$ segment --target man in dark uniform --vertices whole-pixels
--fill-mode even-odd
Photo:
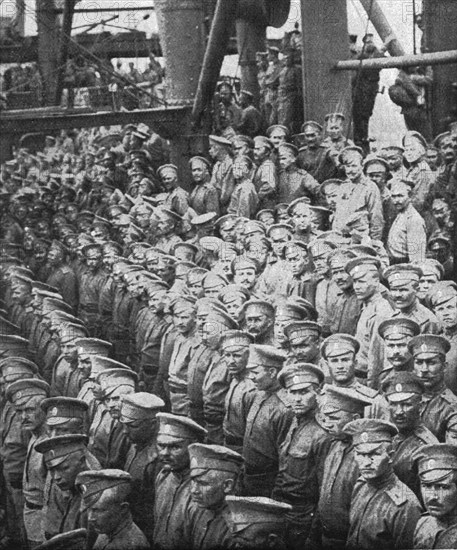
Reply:
[[[292,511],[286,515],[287,523],[288,547],[300,549],[305,546],[319,499],[319,486],[321,482],[325,458],[331,440],[328,434],[315,420],[318,392],[324,379],[324,375],[321,369],[309,363],[298,363],[282,368],[278,376],[279,382],[288,391],[295,417],[285,440],[279,450],[279,469],[272,495],[274,499],[289,503],[292,507]]]
[[[423,382],[425,391],[422,397],[421,417],[426,427],[437,437],[440,442],[444,442],[448,428],[449,421],[457,409],[457,397],[446,386],[444,378],[446,367],[446,354],[450,348],[448,340],[442,336],[430,334],[421,334],[411,339],[408,345],[409,350],[414,359],[414,371]]]
[[[277,170],[275,164],[271,158],[271,154],[274,147],[272,142],[267,138],[263,136],[256,136],[254,139],[254,158],[256,165],[253,181],[259,199],[258,210],[274,207],[277,188]]]
[[[418,549],[451,548],[457,548],[457,488],[456,483],[457,461],[457,446],[442,443],[440,444],[428,445],[419,449],[414,457],[417,461],[421,484],[423,498],[427,511],[419,520],[415,528],[413,548]]]
[[[302,126],[302,130],[305,142],[305,145],[299,148],[299,152],[297,162],[299,167],[306,171],[320,183],[335,176],[337,172],[334,164],[329,158],[327,154],[327,147],[323,146],[322,141],[323,128],[320,124],[314,121],[307,121]]]
[[[344,433],[353,437],[354,455],[360,476],[353,489],[350,508],[350,526],[346,548],[369,550],[373,548],[389,550],[393,548],[398,549],[408,549],[412,547],[414,530],[421,513],[421,506],[413,492],[396,477],[393,470],[391,458],[392,452],[392,439],[397,432],[396,427],[388,422],[372,419],[357,419],[344,426]]]
[[[279,450],[289,430],[293,417],[292,411],[289,407],[286,393],[277,380],[277,374],[284,364],[285,355],[271,346],[251,344],[248,362],[248,375],[256,385],[257,393],[248,413],[243,444],[243,455],[245,462],[244,488],[247,495],[271,496],[279,466]]]
[[[65,261],[66,249],[59,241],[54,240],[49,249],[47,258],[48,264],[52,267],[52,271],[46,281],[47,284],[57,288],[63,298],[73,309],[75,312],[78,302],[78,293],[76,276],[73,270]]]
[[[76,482],[82,494],[82,510],[87,513],[89,523],[98,535],[92,547],[95,550],[149,550],[150,547],[145,536],[133,521],[128,502],[128,498],[132,490],[131,475],[121,470],[110,469],[97,471],[89,470],[81,473],[77,478]]]
[[[240,95],[241,116],[239,123],[235,128],[237,133],[252,137],[258,135],[262,130],[263,122],[261,113],[253,104],[254,97],[252,93],[247,90],[241,90]]]
[[[188,547],[197,550],[211,550],[215,548],[222,548],[227,545],[231,535],[229,510],[225,501],[226,495],[236,494],[243,461],[242,456],[231,449],[218,445],[205,445],[198,443],[194,443],[189,446],[191,483],[190,492],[191,500],[184,517],[184,530],[187,541]]]
[[[426,445],[438,443],[437,438],[426,428],[421,419],[420,413],[421,401],[424,389],[423,384],[413,372],[398,372],[391,375],[383,385],[383,392],[389,404],[391,422],[398,428],[398,434],[394,436],[392,461],[394,471],[397,477],[413,491],[421,503],[422,501],[417,467],[412,458],[415,451]]]
[[[166,405],[159,397],[149,393],[140,392],[124,396],[121,407],[120,421],[123,425],[131,444],[123,469],[131,475],[132,481],[132,491],[129,499],[133,520],[144,533],[151,545],[154,528],[153,517],[153,512],[155,492],[155,478],[158,471],[158,458],[156,446],[157,428],[156,413]]]
[[[278,192],[277,201],[281,203],[290,203],[296,199],[305,196],[311,199],[317,196],[319,187],[319,183],[306,171],[298,167],[297,163],[298,151],[296,147],[290,144],[282,143],[278,148],[280,172],[279,173]]]
[[[246,330],[253,338],[256,344],[273,345],[274,341],[274,335],[273,331],[274,323],[274,307],[269,303],[261,300],[249,299],[243,306],[242,312],[243,312],[245,322]]]
[[[158,413],[159,426],[157,438],[157,449],[162,468],[157,475],[155,489],[156,496],[154,510],[154,540],[155,548],[162,550],[175,550],[179,548],[186,548],[183,530],[183,519],[190,502],[190,494],[189,445],[193,443],[202,442],[207,431],[189,418],[165,413]]]
[[[216,188],[219,194],[219,201],[222,213],[225,213],[233,191],[234,183],[232,168],[233,161],[230,155],[231,143],[228,139],[219,136],[211,135],[209,138],[210,147],[209,154],[215,161],[212,171],[210,182],[212,186]]]
[[[265,82],[265,112],[266,124],[270,126],[278,123],[278,107],[277,103],[278,99],[279,77],[281,69],[279,58],[279,49],[271,45],[268,49],[268,57],[269,65],[266,71]]]

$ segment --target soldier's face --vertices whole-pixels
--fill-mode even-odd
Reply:
[[[263,160],[269,156],[269,152],[268,148],[263,146],[259,143],[255,143],[254,148],[254,160],[258,161],[262,161]]]
[[[235,319],[238,319],[242,307],[246,300],[242,295],[236,295],[231,296],[225,296],[223,302],[230,316],[231,316]]]
[[[435,283],[438,282],[438,277],[436,273],[424,273],[420,279],[418,285],[417,295],[420,300],[425,299],[428,292]]]
[[[155,429],[156,421],[155,419],[147,418],[136,420],[133,422],[124,423],[121,416],[121,422],[123,425],[123,430],[126,435],[131,442],[135,444],[140,444],[149,441]]]
[[[21,305],[25,304],[30,295],[30,291],[28,286],[26,285],[15,284],[12,289],[12,300],[16,303]]]
[[[292,166],[295,162],[295,156],[290,152],[284,148],[282,148],[279,153],[279,162],[280,168],[284,170],[287,169]]]
[[[434,309],[435,314],[438,318],[440,324],[446,328],[454,328],[457,324],[457,297],[455,297],[441,304],[437,305]]]
[[[416,285],[413,281],[400,284],[391,285],[391,296],[393,301],[396,308],[401,310],[409,308],[414,302],[417,294]]]
[[[271,134],[269,139],[271,140],[275,148],[278,149],[279,145],[286,142],[286,134],[280,129],[275,129]]]
[[[396,369],[400,370],[402,366],[406,364],[412,357],[408,349],[409,338],[391,340],[393,339],[386,339],[384,343],[384,348],[387,361]]]
[[[290,402],[292,408],[296,416],[303,416],[315,408],[317,403],[317,395],[315,390],[312,385],[308,387],[296,389],[292,387],[288,389],[288,395]]]
[[[355,419],[355,414],[345,411],[340,410],[338,411],[326,411],[325,408],[319,410],[318,414],[320,422],[324,428],[324,429],[328,431],[330,435],[340,435],[347,423]]]
[[[319,256],[313,256],[313,263],[315,267],[317,273],[321,276],[325,276],[329,273],[330,269],[327,262],[328,255],[329,251],[324,254],[320,254]]]
[[[218,471],[210,470],[201,475],[196,475],[191,471],[191,483],[190,490],[191,500],[200,508],[213,509],[224,502],[225,495],[229,493],[234,483],[233,479],[229,479],[230,474]]]
[[[457,506],[457,485],[454,479],[455,474],[452,471],[448,476],[438,481],[429,483],[421,482],[421,489],[424,502],[426,509],[432,517],[439,518],[451,517],[454,516]]]
[[[299,204],[294,207],[291,218],[294,226],[298,231],[304,231],[308,230],[311,224],[311,213],[309,208],[304,204]]]
[[[349,351],[341,355],[327,357],[326,361],[329,368],[332,379],[339,385],[346,385],[353,381],[355,376],[355,366],[356,364],[354,352]]]
[[[433,149],[427,149],[426,154],[426,160],[432,170],[436,170],[440,163],[439,153],[437,150]]]
[[[90,356],[78,354],[78,358],[77,367],[83,379],[88,379],[90,375],[92,365],[91,361]]]
[[[227,225],[224,225],[220,226],[219,231],[221,237],[223,241],[228,242],[235,242],[236,239],[235,226]]]
[[[102,255],[100,251],[93,250],[89,250],[87,253],[86,258],[86,264],[89,269],[94,272],[95,271],[99,268],[102,262]]]
[[[397,427],[400,432],[414,429],[420,421],[420,411],[421,399],[420,395],[416,395],[412,396],[407,399],[397,402],[394,399],[395,393],[392,397],[388,397],[389,409],[391,420]]]
[[[177,175],[175,171],[173,170],[163,170],[161,176],[162,184],[166,190],[172,189],[172,188],[176,187],[177,183]]]
[[[210,287],[204,287],[204,296],[207,297],[212,297],[217,298],[217,297],[220,292],[224,287],[224,283],[220,283],[222,284]]]
[[[440,153],[446,164],[452,162],[456,157],[456,153],[453,142],[451,137],[442,139],[440,149]]]
[[[284,333],[284,327],[289,323],[296,319],[287,314],[282,313],[277,311],[275,316],[274,325],[274,332],[275,340],[281,345],[285,346],[287,339]]]
[[[64,336],[60,338],[60,345],[61,353],[66,359],[73,358],[76,352],[76,348],[75,346],[74,339],[68,340],[67,338],[66,340]]]
[[[234,141],[232,144],[232,150],[234,154],[235,158],[236,156],[245,155],[249,155],[251,151],[251,150],[248,144],[242,141]]]
[[[223,347],[222,352],[222,356],[225,360],[229,373],[233,376],[239,375],[245,371],[248,359],[249,353],[249,347],[245,345],[228,345]]]
[[[284,247],[291,238],[290,234],[287,230],[283,229],[275,229],[270,232],[270,240],[272,244],[272,248],[274,253],[278,258],[283,256]]]
[[[315,130],[313,130],[309,128],[305,128],[304,136],[305,138],[306,145],[311,148],[317,146],[320,140],[320,133]]]
[[[165,296],[165,291],[157,291],[148,294],[148,308],[154,313],[156,313],[160,311],[162,307],[163,300]]]
[[[276,384],[276,377],[277,373],[275,368],[270,368],[259,365],[249,367],[247,377],[253,381],[258,391],[267,391]]]
[[[438,242],[434,242],[430,247],[430,251],[432,254],[434,259],[438,260],[442,264],[446,263],[449,258],[449,246],[446,244]]]
[[[81,471],[84,464],[84,461],[82,453],[78,452],[69,455],[65,461],[51,469],[52,478],[59,488],[64,491],[71,490],[74,486],[76,477]]]
[[[251,306],[247,310],[245,314],[245,318],[246,328],[248,332],[255,337],[262,336],[268,332],[272,326],[274,321],[266,313],[262,312]]]
[[[52,247],[48,250],[48,254],[47,258],[50,265],[53,266],[60,264],[63,260],[63,255],[61,251],[56,248]]]
[[[449,207],[445,201],[437,200],[433,202],[432,208],[432,212],[435,219],[439,225],[443,225],[445,223],[449,220],[450,211]]]
[[[204,181],[208,173],[208,171],[205,167],[201,162],[193,162],[191,168],[191,172],[194,183],[200,183]]]
[[[105,404],[108,409],[111,416],[115,419],[119,419],[120,417],[121,404],[123,396],[129,394],[134,393],[134,389],[129,387],[123,386],[122,388],[118,388],[111,393],[110,395],[105,397]]]
[[[332,140],[336,140],[343,136],[343,124],[338,121],[331,121],[327,126],[327,134]]]
[[[239,285],[249,290],[254,286],[256,279],[256,273],[255,269],[251,268],[244,268],[242,269],[236,269],[234,276],[234,283]]]
[[[395,171],[399,169],[401,167],[402,163],[402,155],[397,152],[385,152],[383,155],[384,160],[386,161],[389,166],[389,170],[391,171]]]
[[[203,334],[203,328],[207,318],[210,313],[211,309],[211,308],[204,305],[197,309],[196,318],[196,327],[197,331],[200,335],[201,337]]]
[[[425,156],[425,149],[421,143],[417,139],[413,138],[407,138],[404,143],[404,157],[408,163],[414,163],[418,161]]]
[[[368,300],[377,290],[379,285],[379,280],[375,273],[369,272],[364,272],[366,273],[354,274],[352,277],[354,291],[356,295],[359,300],[364,301]]]
[[[387,174],[386,170],[384,166],[373,163],[367,168],[366,176],[374,182],[379,188],[383,188],[387,180]]]
[[[14,405],[19,415],[22,429],[33,432],[37,430],[45,423],[46,417],[40,406],[43,397],[36,396],[31,398],[26,404]]]
[[[332,279],[338,287],[342,290],[346,290],[352,287],[352,280],[349,274],[345,271],[343,261],[335,259],[332,259],[331,264],[331,275]]]
[[[328,207],[333,211],[335,210],[340,196],[340,187],[337,185],[328,184],[325,188],[324,194],[326,201]]]
[[[444,373],[446,364],[443,358],[441,358],[438,354],[425,352],[417,354],[414,358],[414,370],[424,384],[426,390],[431,390],[436,387],[440,386],[444,379]]]
[[[275,223],[274,215],[270,212],[266,212],[261,214],[258,218],[260,222],[264,224],[264,226],[268,228],[269,227]]]
[[[296,276],[301,275],[304,271],[306,267],[307,261],[307,256],[306,251],[297,247],[290,248],[290,246],[286,251],[285,255],[285,259],[292,273]]]
[[[119,525],[120,518],[124,516],[126,512],[127,505],[123,506],[123,505],[115,501],[107,495],[102,494],[101,498],[90,507],[88,513],[88,521],[97,533],[102,534],[107,534],[115,532]]]
[[[410,195],[408,187],[405,184],[399,183],[392,187],[391,192],[391,199],[394,206],[397,211],[403,211],[408,205],[410,201]]]
[[[250,242],[246,251],[246,255],[248,258],[256,260],[261,266],[265,265],[267,259],[269,250],[268,247],[261,243]]]
[[[391,459],[388,450],[388,444],[384,443],[378,443],[374,444],[367,444],[356,446],[354,456],[359,469],[360,474],[362,478],[368,481],[378,479],[388,472],[391,467]]]
[[[182,470],[188,466],[189,460],[188,446],[190,441],[163,434],[158,434],[157,439],[157,446],[158,456],[163,468],[167,470],[178,471]]]
[[[352,181],[358,178],[363,172],[362,164],[360,155],[352,155],[344,161],[344,170],[348,179]]]
[[[193,309],[189,309],[185,310],[181,310],[174,312],[173,317],[173,323],[177,331],[181,334],[185,335],[191,332],[195,325],[195,314]]]
[[[288,355],[296,362],[312,362],[317,356],[319,352],[319,340],[312,336],[309,335],[302,338],[297,339],[289,342],[289,350]]]

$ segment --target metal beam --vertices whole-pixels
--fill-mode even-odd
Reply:
[[[406,55],[394,57],[368,59],[364,60],[348,60],[338,61],[334,67],[337,70],[344,70],[373,69],[382,69],[417,66],[428,66],[449,64],[453,64],[457,63],[457,50],[448,50],[450,51],[426,53],[415,55]]]
[[[378,4],[377,0],[359,0],[365,10],[369,18],[383,42],[389,40],[387,47],[388,52],[393,56],[401,56],[405,55],[405,51],[403,47],[393,31],[379,4]]]
[[[63,129],[132,124],[143,122],[152,128],[165,139],[172,139],[181,133],[183,122],[190,113],[190,107],[175,106],[175,107],[136,110],[132,111],[109,111],[99,112],[92,110],[84,110],[84,112],[59,110],[55,109],[34,109],[15,111],[1,111],[0,116],[0,123],[2,130],[1,137],[3,138],[9,135],[20,135],[32,132],[50,132]]]

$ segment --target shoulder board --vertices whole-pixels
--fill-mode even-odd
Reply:
[[[457,396],[448,388],[446,388],[444,392],[440,396],[448,403],[454,406],[457,406]]]
[[[424,426],[419,426],[414,432],[415,436],[421,441],[425,444],[436,444],[437,442],[437,438]]]
[[[386,494],[391,498],[395,505],[399,506],[403,504],[408,501],[407,493],[404,489],[406,487],[399,484],[396,484],[386,490]]]

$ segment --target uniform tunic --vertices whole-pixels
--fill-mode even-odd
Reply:
[[[351,442],[346,440],[334,439],[331,443],[325,461],[318,508],[318,516],[322,535],[323,547],[331,549],[336,548],[344,548],[350,525],[349,514],[352,493],[359,474],[355,461],[353,448]]]
[[[253,177],[253,181],[259,200],[258,209],[273,208],[275,203],[275,197],[278,184],[278,180],[276,167],[273,161],[269,157],[268,159],[263,160],[256,169]]]
[[[225,397],[225,414],[223,422],[224,441],[224,445],[240,453],[242,452],[243,442],[246,426],[246,421],[249,410],[255,398],[256,392],[256,387],[252,380],[242,375],[240,377],[236,376],[232,377],[228,391]]]
[[[107,534],[100,534],[94,543],[93,550],[149,550],[150,546],[145,536],[141,531],[138,526],[134,523],[130,514],[125,517],[120,518],[120,523],[118,527],[113,533]]]
[[[455,516],[450,518],[437,518],[432,516],[428,513],[424,513],[417,523],[414,535],[413,549],[425,549],[429,550],[437,548],[457,548],[457,526],[455,522]]]
[[[245,434],[243,442],[243,455],[245,459],[245,482],[246,494],[253,496],[271,496],[279,466],[279,450],[287,435],[293,419],[293,413],[288,404],[286,390],[282,388],[273,391],[258,391],[247,417]]]
[[[62,265],[53,269],[53,270],[46,281],[47,284],[57,288],[59,292],[62,296],[65,302],[75,309],[76,309],[78,302],[78,297],[77,278],[72,268],[68,265]]]
[[[438,443],[437,438],[424,425],[420,424],[413,431],[405,433],[400,433],[394,437],[393,442],[394,454],[392,459],[394,472],[401,482],[408,486],[415,494],[419,501],[422,502],[419,477],[416,463],[412,458],[415,451],[425,445]]]
[[[346,333],[354,336],[356,331],[358,319],[359,319],[361,309],[361,305],[357,297],[354,292],[353,288],[341,291],[337,295],[333,315],[330,320],[330,334],[341,333]]]
[[[447,388],[443,385],[441,389],[433,393],[424,393],[422,397],[421,410],[421,417],[424,424],[438,439],[441,442],[445,442],[446,433],[449,420],[454,415],[457,410],[457,397]]]
[[[297,162],[300,168],[306,171],[320,183],[326,180],[335,177],[337,172],[335,165],[328,156],[328,148],[322,145],[313,148],[306,146],[300,148]]]
[[[234,182],[232,170],[233,161],[228,154],[222,161],[218,161],[214,164],[211,177],[210,183],[218,192],[221,209],[221,213],[225,213],[233,191],[234,186]]]
[[[394,474],[390,473],[388,477],[369,483],[360,478],[355,485],[352,497],[350,515],[350,528],[346,549],[351,550],[371,550],[375,548],[380,550],[407,549],[412,548],[414,530],[421,513],[421,507],[416,497],[408,487],[398,480]]]
[[[46,434],[37,436],[33,433],[28,446],[26,460],[24,465],[23,484],[23,492],[25,501],[24,510],[24,523],[28,540],[35,541],[44,541],[43,519],[44,491],[46,479],[47,471],[44,464],[44,455],[35,450],[36,445],[48,437]]]
[[[199,215],[211,212],[215,212],[219,216],[220,213],[219,198],[217,189],[209,182],[205,182],[200,184],[196,184],[191,193],[189,199],[189,206]]]
[[[206,372],[202,387],[203,399],[204,426],[208,431],[208,441],[214,444],[223,444],[223,422],[225,411],[225,397],[228,391],[230,380],[226,365],[225,359],[221,358],[217,354]]]
[[[316,509],[319,499],[319,487],[322,482],[325,459],[332,440],[329,435],[315,420],[313,414],[300,418],[294,418],[287,436],[279,450],[279,470],[272,495],[273,499],[285,502],[293,506],[293,511],[287,514],[287,519],[295,525],[301,527],[302,535],[306,538],[311,524],[312,516]]]
[[[203,382],[207,371],[215,357],[219,358],[219,354],[214,350],[209,348],[204,344],[200,340],[192,350],[188,367],[187,395],[189,403],[189,416],[200,425],[204,425],[203,396]]]
[[[175,341],[170,359],[168,375],[168,383],[173,414],[183,414],[188,415],[189,411],[189,402],[187,394],[188,376],[188,368],[191,356],[193,353],[197,343],[193,333],[188,335],[176,334]]]
[[[130,326],[134,304],[131,296],[126,288],[117,287],[114,296],[111,326],[109,332],[109,339],[113,345],[113,350],[116,360],[125,363],[130,349]]]
[[[453,393],[457,395],[457,326],[456,326],[449,329],[445,327],[444,335],[448,340],[451,346],[449,351],[446,356],[447,366],[445,372],[445,381],[446,385]]]
[[[227,213],[236,215],[237,217],[253,218],[257,212],[259,201],[255,187],[252,181],[247,180],[239,183],[235,184],[227,209]]]
[[[397,310],[393,313],[392,317],[406,317],[411,319],[418,323],[421,329],[421,333],[431,333],[435,334],[439,332],[439,323],[437,317],[430,310],[420,303],[417,298],[414,303],[407,309]]]
[[[156,478],[155,491],[156,496],[154,508],[154,542],[156,550],[174,550],[181,549],[186,550],[188,547],[185,540],[183,523],[186,512],[190,504],[190,476],[188,468],[181,472],[170,471],[162,469]]]
[[[182,216],[186,213],[189,207],[189,194],[182,187],[178,186],[167,194],[163,206],[172,211]]]
[[[102,289],[107,277],[107,273],[101,269],[94,273],[86,268],[81,274],[79,289],[79,299],[78,316],[84,323],[91,337],[95,337],[100,334],[99,313],[99,300]]]
[[[293,165],[284,170],[280,170],[279,177],[277,203],[290,203],[296,199],[301,197],[306,196],[312,199],[318,194],[319,184],[309,173],[295,165]]]
[[[231,515],[228,507],[224,502],[223,506],[217,509],[209,509],[199,507],[191,502],[185,514],[184,523],[185,537],[188,542],[188,548],[195,550],[212,550],[216,549],[227,548],[231,537],[230,524]]]
[[[388,235],[387,241],[387,245],[390,258],[395,263],[420,262],[425,259],[426,246],[427,240],[425,224],[424,220],[410,203],[404,210],[398,213],[393,222]]]

